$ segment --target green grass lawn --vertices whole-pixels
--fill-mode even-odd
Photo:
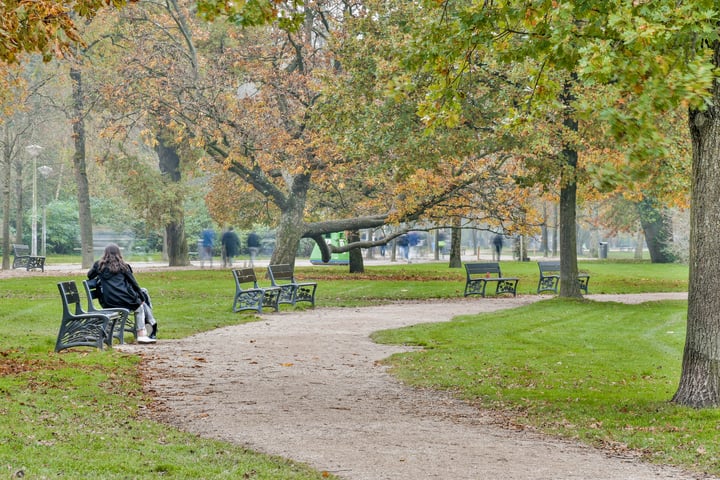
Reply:
[[[409,384],[451,390],[480,406],[502,412],[505,421],[515,425],[528,425],[546,432],[620,450],[632,449],[643,453],[652,461],[675,464],[702,471],[720,473],[718,432],[720,428],[720,411],[688,409],[668,403],[678,384],[685,333],[686,302],[654,302],[638,305],[555,299],[550,299],[526,307],[489,314],[458,317],[453,322],[421,325],[376,333],[373,338],[379,342],[422,346],[423,350],[394,356],[388,360],[394,374]]]
[[[551,300],[531,306],[486,316],[463,317],[449,323],[379,333],[381,340],[425,345],[423,352],[392,358],[396,373],[410,383],[454,389],[469,399],[504,413],[514,422],[531,425],[561,435],[620,448],[640,449],[654,460],[718,472],[718,449],[711,440],[720,428],[720,419],[715,411],[693,411],[668,404],[678,380],[686,306],[680,301],[635,306]],[[61,313],[57,282],[76,278],[26,273],[0,281],[0,324],[4,325],[0,345],[0,390],[4,398],[0,423],[0,467],[10,475],[22,470],[28,478],[222,478],[315,479],[329,476],[288,461],[255,454],[233,445],[205,440],[144,419],[138,412],[152,407],[142,391],[136,357],[116,351],[84,349],[52,353]],[[356,306],[411,299],[462,297],[465,272],[437,263],[370,267],[363,275],[349,276],[346,266],[298,268],[299,278],[319,281],[317,306]],[[167,270],[137,273],[141,284],[151,290],[162,339],[177,338],[231,324],[255,321],[256,315],[231,313],[234,284],[229,270]],[[580,269],[591,273],[590,293],[685,291],[688,266],[609,261],[580,263]],[[521,277],[519,294],[534,294],[537,282],[536,263],[502,262],[504,275]]]

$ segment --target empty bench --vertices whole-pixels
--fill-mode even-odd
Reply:
[[[41,269],[44,273],[45,257],[43,256],[34,256],[30,255],[30,249],[27,245],[17,244],[13,244],[13,251],[14,257],[12,267],[13,269],[20,268],[25,268],[26,270]]]
[[[501,271],[499,263],[493,262],[491,263],[465,263],[466,277],[464,296],[478,294],[485,298],[487,283],[492,283],[496,284],[495,295],[501,294],[512,293],[515,297],[519,278],[513,277],[503,277]]]
[[[276,286],[264,287],[259,287],[254,269],[252,268],[246,268],[242,269],[233,269],[232,272],[235,282],[236,289],[233,304],[233,312],[237,312],[245,310],[253,310],[263,314],[263,307],[268,307],[272,308],[277,312],[279,308],[278,304],[281,293],[281,288]]]
[[[549,291],[553,292],[557,295],[560,278],[560,261],[543,261],[541,262],[537,262],[538,264],[540,274],[537,291],[538,294],[542,292]],[[578,280],[579,288],[587,294],[590,275],[583,273],[578,273]]]
[[[294,275],[293,267],[286,264],[281,264],[277,265],[272,265],[268,266],[268,273],[272,287],[279,287],[281,290],[278,304],[290,304],[294,306],[298,302],[309,302],[314,308],[315,302],[315,294],[318,283],[312,282],[297,282]]]

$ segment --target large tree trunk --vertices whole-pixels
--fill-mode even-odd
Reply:
[[[657,204],[655,200],[650,198],[646,198],[637,204],[641,224],[644,232],[645,238],[649,251],[652,263],[672,263],[677,259],[671,249],[673,239],[672,222],[670,215],[667,209]]]
[[[166,238],[166,250],[168,263],[169,267],[182,266],[190,265],[189,259],[187,240],[184,225],[184,212],[182,202],[180,198],[178,198],[170,216],[173,219],[165,226]],[[165,142],[162,133],[157,136],[157,143],[155,149],[158,155],[159,167],[165,178],[174,183],[179,183],[182,177],[181,172],[181,159],[176,146]]]
[[[298,175],[291,178],[290,193],[281,208],[281,216],[276,235],[276,245],[270,260],[270,264],[287,264],[294,266],[297,252],[300,240],[306,232],[306,227],[304,223],[304,212],[306,203],[307,193],[310,183],[310,175]]]
[[[695,408],[720,406],[720,294],[720,225],[720,155],[720,87],[716,80],[713,93],[714,99],[713,105],[703,112],[690,111],[689,124],[692,142],[692,160],[690,259],[689,294],[686,338],[679,387],[672,400],[677,403]],[[720,65],[720,44],[715,43],[715,64]]]
[[[70,73],[73,103],[72,110],[73,114],[72,123],[73,136],[75,149],[73,159],[79,214],[82,268],[90,268],[93,263],[93,244],[92,219],[90,206],[89,185],[86,168],[86,160],[84,120],[84,96],[81,69],[71,66]]]

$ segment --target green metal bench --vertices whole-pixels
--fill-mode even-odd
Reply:
[[[233,304],[233,312],[237,312],[245,310],[254,310],[259,313],[263,313],[263,307],[268,307],[272,308],[277,312],[279,309],[278,302],[280,297],[281,291],[280,287],[271,286],[269,287],[259,287],[254,269],[252,268],[246,268],[242,269],[233,269],[232,272],[235,282],[236,289]],[[243,287],[246,283],[250,287]]]
[[[14,255],[12,267],[13,269],[20,268],[24,268],[29,271],[29,270],[40,269],[44,272],[45,261],[46,257],[42,256],[34,256],[30,255],[30,249],[27,245],[17,244],[13,244],[13,255]]]
[[[293,269],[290,265],[284,264],[272,265],[268,266],[268,273],[272,287],[279,287],[281,290],[280,297],[278,301],[279,304],[290,304],[294,306],[298,302],[309,302],[314,308],[315,302],[315,294],[318,283],[312,282],[297,282],[294,275]]]
[[[466,281],[464,293],[465,297],[476,294],[485,297],[488,283],[496,283],[495,293],[496,295],[510,293],[516,296],[517,286],[519,278],[513,277],[503,277],[499,263],[495,262],[489,263],[465,263],[466,277]]]
[[[542,261],[538,263],[540,274],[537,291],[538,294],[542,292],[549,291],[553,292],[557,295],[560,278],[560,261]],[[578,281],[580,289],[587,294],[590,275],[583,273],[578,273]]]
[[[71,281],[57,283],[62,301],[63,311],[61,323],[56,342],[55,351],[59,352],[61,350],[74,347],[87,346],[94,347],[102,350],[105,343],[111,349],[115,321],[107,315],[100,313],[90,313],[83,311],[76,283]]]

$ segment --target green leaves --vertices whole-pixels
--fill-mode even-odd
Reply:
[[[292,7],[288,10],[282,9],[283,0],[238,0],[234,1],[216,0],[198,0],[197,4],[199,14],[208,21],[213,21],[219,17],[226,17],[230,22],[243,27],[259,26],[277,21],[281,29],[295,30],[302,20],[302,15],[295,13],[296,8],[303,5],[302,0],[293,0],[287,3]]]

